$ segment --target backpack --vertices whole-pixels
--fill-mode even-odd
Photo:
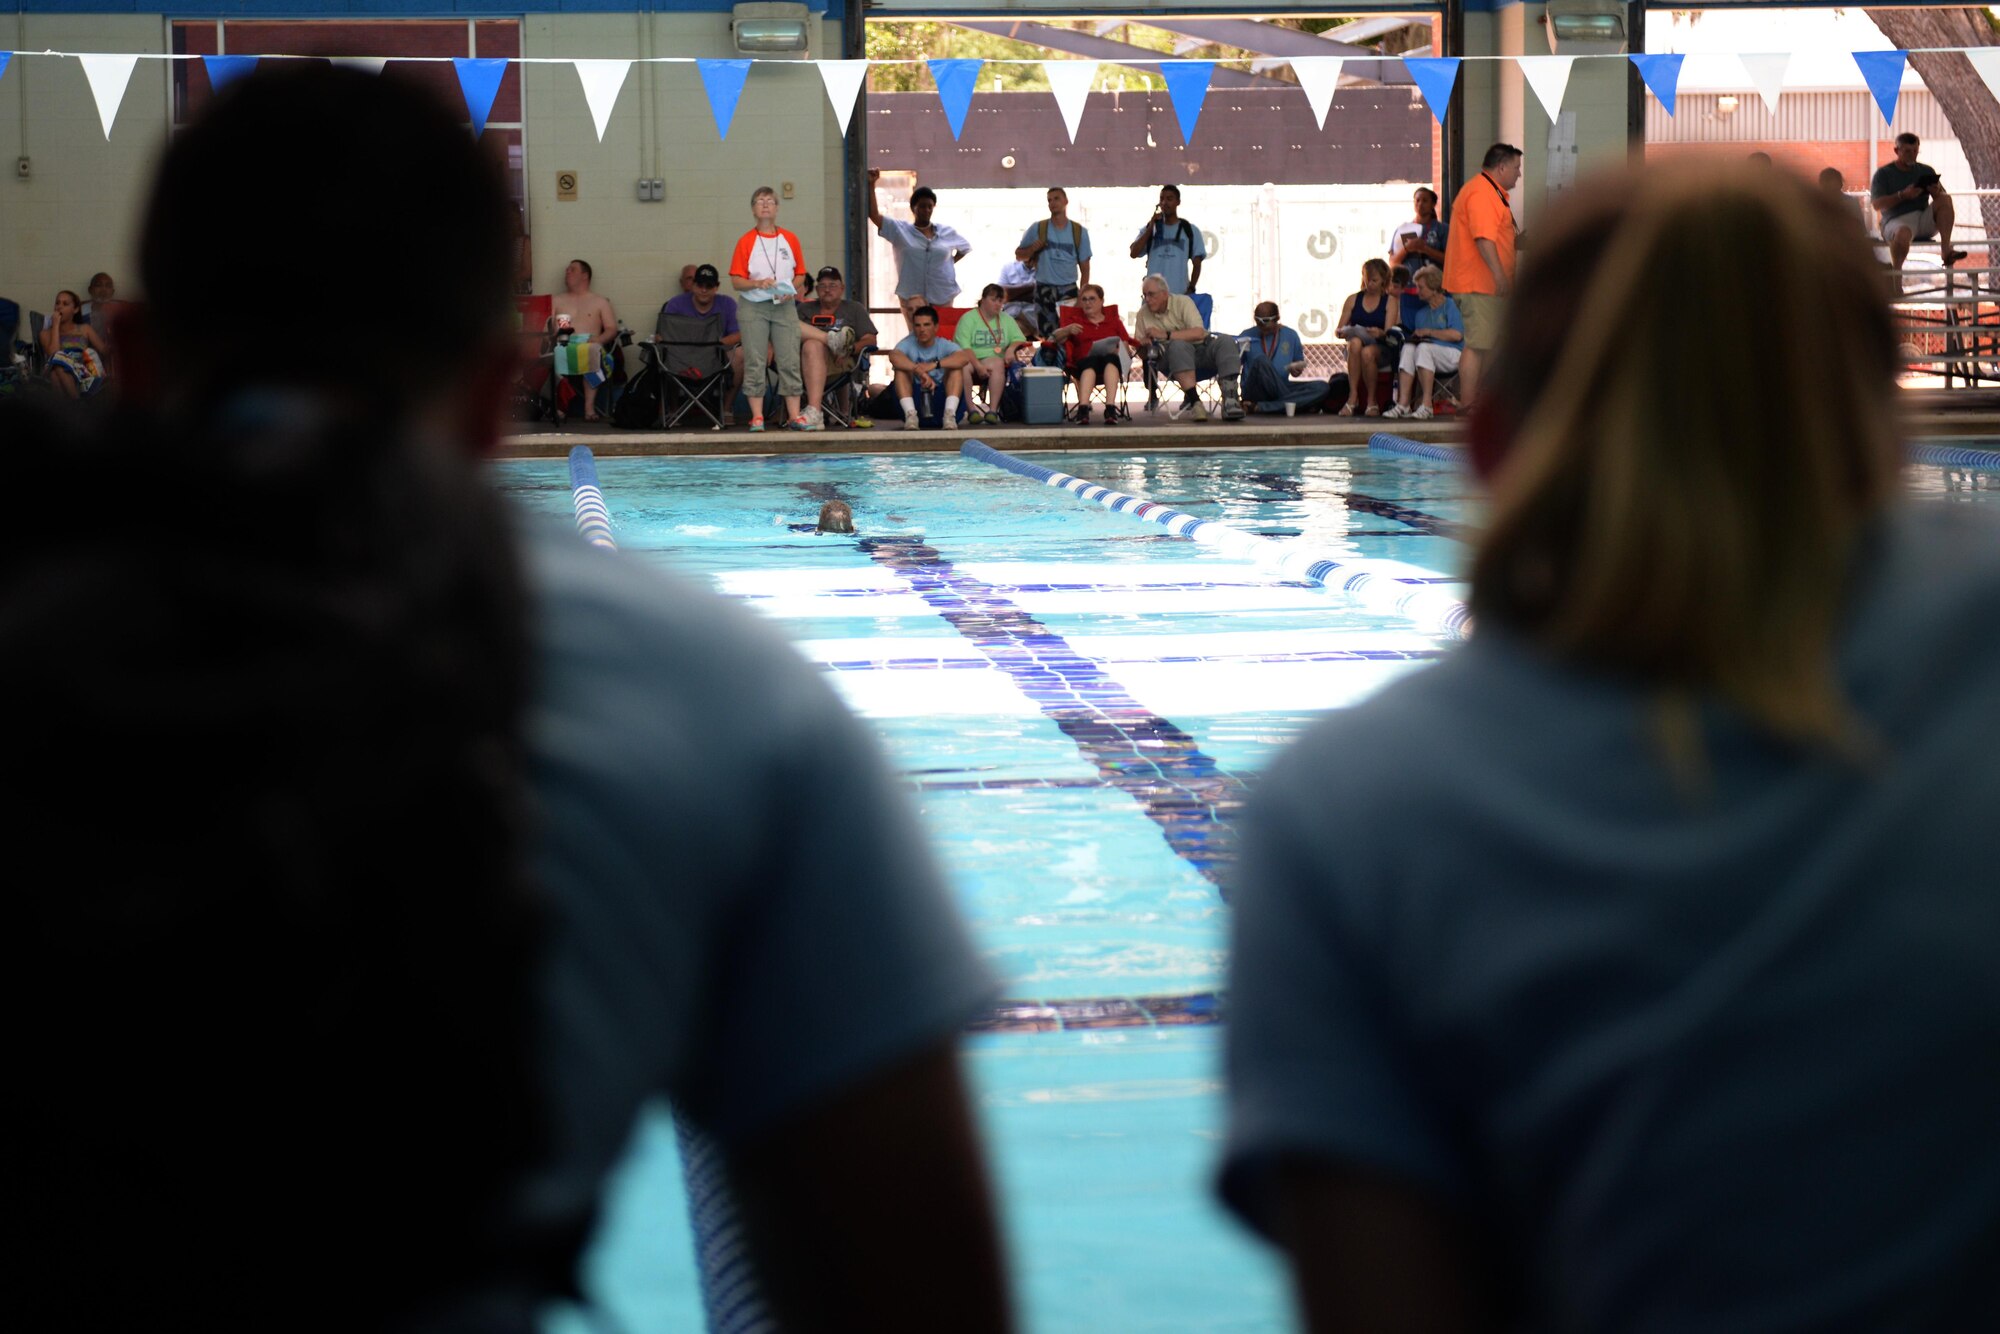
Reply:
[[[1192,259],[1194,233],[1190,223],[1184,218],[1179,218],[1176,223],[1177,230],[1170,235],[1177,236],[1183,249]],[[1160,240],[1157,228],[1148,246],[1148,255]]]
[[[1076,247],[1079,257],[1087,247],[1087,230],[1081,223],[1071,220],[1068,224],[1074,232]],[[1037,222],[1037,242],[1045,248],[1049,240],[1049,221],[1045,218]],[[1035,256],[1026,262],[1030,269],[1035,269],[1042,252],[1038,251]]]
[[[631,376],[612,410],[612,424],[625,429],[657,429],[662,419],[662,377],[657,367],[649,361],[635,375]]]

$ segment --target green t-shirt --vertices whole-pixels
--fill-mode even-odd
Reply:
[[[1931,167],[1918,161],[1907,170],[1893,161],[1879,168],[1871,179],[1870,194],[1873,199],[1896,194],[1912,185],[1929,187],[1938,181],[1938,173]],[[1882,216],[1886,219],[1908,213],[1919,212],[1931,202],[1926,193],[1900,202],[1890,207]]]
[[[1001,355],[1007,346],[1027,340],[1013,317],[1003,312],[989,324],[978,309],[974,307],[961,316],[955,329],[948,337],[960,347],[972,352],[977,360],[984,360]]]

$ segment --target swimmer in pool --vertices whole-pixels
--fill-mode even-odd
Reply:
[[[832,534],[851,534],[855,533],[851,507],[846,501],[830,500],[823,503],[817,521],[809,523],[801,522],[787,524],[790,531],[803,533]]]

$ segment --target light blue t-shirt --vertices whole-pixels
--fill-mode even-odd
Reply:
[[[1355,1163],[1441,1192],[1486,1229],[1474,1247],[1503,1261],[1530,1303],[1520,1329],[1695,1331],[1955,1330],[1987,1327],[2000,1226],[2000,960],[2000,516],[1940,503],[1884,521],[1860,550],[1838,675],[1883,749],[1868,765],[1804,756],[1711,707],[1705,725],[1712,786],[1703,800],[1678,793],[1657,756],[1648,699],[1624,680],[1562,667],[1491,626],[1439,662],[1320,724],[1259,783],[1236,889],[1228,1049],[1231,1110],[1223,1196],[1246,1220],[1269,1229],[1273,1164],[1288,1154]]]
[[[1189,281],[1191,260],[1197,258],[1206,259],[1207,253],[1201,229],[1184,218],[1179,218],[1172,224],[1159,224],[1155,228],[1144,257],[1147,273],[1159,273],[1167,283],[1169,292],[1185,294]]]
[[[1037,284],[1062,286],[1079,282],[1080,264],[1093,258],[1087,229],[1070,220],[1058,228],[1044,219],[1026,229],[1020,244],[1023,248],[1040,243],[1042,226],[1047,225],[1047,245],[1037,256],[1034,270]]]
[[[919,344],[914,335],[906,335],[896,346],[896,350],[919,365],[935,364],[944,358],[961,350],[958,344],[940,334],[928,347]]]
[[[1289,327],[1279,325],[1268,356],[1263,341],[1267,336],[1258,326],[1254,325],[1237,336],[1237,340],[1243,347],[1243,357],[1245,361],[1267,360],[1279,369],[1281,376],[1291,363],[1304,360],[1304,351],[1299,335]]]
[[[1465,333],[1462,315],[1455,301],[1447,295],[1441,306],[1435,309],[1420,298],[1404,301],[1400,310],[1409,329],[1437,331],[1456,330],[1461,336]],[[1442,343],[1451,340],[1438,340]]]
[[[957,1032],[993,993],[903,796],[893,785],[875,741],[815,672],[770,628],[712,593],[584,545],[575,535],[530,519],[522,524],[537,619],[537,689],[529,736],[542,835],[537,868],[551,904],[544,1063],[557,1120],[559,1159],[523,1205],[535,1219],[583,1218],[623,1150],[640,1105],[662,1094],[725,1148],[743,1143],[840,1089]]]

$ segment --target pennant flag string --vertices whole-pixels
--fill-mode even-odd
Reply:
[[[862,59],[848,60],[825,60],[816,62],[830,102],[838,119],[843,138],[846,136],[861,87],[865,81],[869,61]]]
[[[1044,69],[1070,140],[1074,145],[1091,86],[1099,69],[1099,61],[1045,61]]]
[[[928,64],[954,140],[960,137],[983,61],[979,59],[930,59]]]
[[[1402,61],[1439,124],[1444,123],[1462,59],[1454,57],[1424,58],[1405,56]]]
[[[259,57],[246,55],[211,55],[202,57],[212,91],[219,93],[230,83],[254,71]]]
[[[608,123],[629,73],[631,62],[627,60],[579,59],[572,62],[581,83],[588,108],[591,114],[598,141],[602,142]]]
[[[507,63],[506,59],[454,58],[454,64],[476,137],[482,135],[500,84],[505,74]]]
[[[111,128],[136,64],[136,57],[128,55],[85,55],[77,57],[83,69],[99,114],[105,138],[109,139]]]
[[[1902,77],[1907,63],[1907,53],[1901,50],[1852,53],[1853,58],[1877,104],[1885,122],[1892,122],[1899,97]]]
[[[1344,61],[1337,57],[1303,57],[1291,59],[1290,64],[1314,114],[1317,127],[1324,131],[1325,121]]]
[[[1185,142],[1192,144],[1194,132],[1216,63],[1212,61],[1162,61],[1159,67],[1166,83],[1170,102],[1174,108]]]
[[[700,59],[697,65],[707,94],[719,137],[726,139],[747,78],[751,62],[747,59]]]
[[[331,57],[331,63],[339,67],[349,68],[370,75],[380,75],[387,64],[387,57]]]
[[[1646,86],[1661,103],[1669,116],[1675,115],[1677,85],[1685,56],[1677,53],[1632,53],[1629,58],[1637,68]]]

